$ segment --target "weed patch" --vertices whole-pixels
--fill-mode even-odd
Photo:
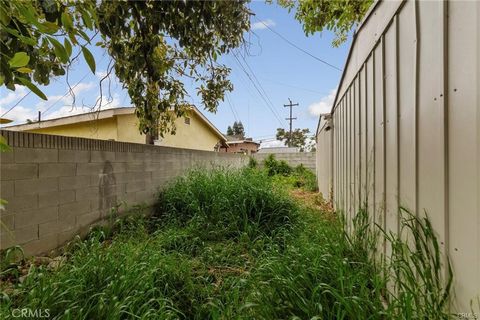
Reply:
[[[54,270],[33,263],[24,281],[16,281],[12,290],[2,292],[0,318],[10,319],[14,308],[47,309],[53,319],[375,319],[438,319],[449,318],[444,309],[449,293],[450,280],[445,283],[441,276],[442,265],[436,240],[428,220],[407,216],[402,221],[403,231],[413,236],[414,242],[407,244],[401,241],[406,235],[380,234],[374,232],[366,211],[359,211],[348,233],[344,221],[331,214],[319,211],[323,204],[303,190],[299,201],[295,201],[284,191],[282,185],[265,171],[250,169],[231,171],[218,169],[210,172],[193,171],[171,183],[159,196],[154,215],[149,217],[133,216],[116,219],[113,226],[95,228],[85,240],[74,242],[64,258],[64,262]],[[393,253],[386,265],[374,259],[375,249],[383,236],[392,245]],[[386,269],[395,271],[390,276]]]

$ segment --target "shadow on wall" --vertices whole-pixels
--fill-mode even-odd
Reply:
[[[116,183],[116,179],[111,162],[107,160],[104,164],[103,171],[100,175],[99,184],[99,202],[100,218],[103,218],[106,213],[113,207],[117,206]]]

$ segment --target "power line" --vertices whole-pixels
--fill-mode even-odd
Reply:
[[[255,73],[249,65],[245,58],[245,57],[240,54],[240,55],[245,63],[245,64],[250,71],[253,77],[256,81],[258,85],[263,92],[265,96],[269,102],[271,107],[275,110],[274,104],[272,102],[267,93],[256,76]],[[276,111],[277,116],[281,117]]]
[[[302,87],[289,84],[270,79],[260,76],[259,77],[267,81],[280,85],[297,89],[319,94],[323,94],[323,95],[327,94],[327,93],[314,90],[307,88]]]
[[[47,109],[43,111],[43,116],[45,116],[45,114],[59,102],[63,99],[69,94],[70,94],[71,90],[75,89],[89,74],[88,72],[87,74],[82,77],[78,82],[61,97],[58,99],[47,108]]]
[[[229,98],[227,94],[225,96],[229,107],[234,117],[235,121],[238,121],[239,119],[238,114],[235,109]]]
[[[267,106],[278,121],[282,127],[284,124],[279,116],[275,112],[273,108],[272,108],[260,89],[259,89],[257,85],[248,72],[242,64],[235,53],[236,52],[232,52],[235,59],[242,70],[247,76],[248,78],[252,83],[254,87]]]
[[[0,117],[2,118],[12,110],[28,96],[32,91],[30,91],[27,93],[16,103],[8,110],[3,114]]]
[[[69,88],[67,92],[61,97],[58,99],[45,110],[42,112],[43,114],[44,115],[59,102],[69,94],[73,91],[73,89],[79,85],[85,78],[91,74],[90,70],[89,72],[88,70],[87,72],[73,87]],[[99,64],[104,61],[105,56],[104,54],[98,63]]]
[[[253,17],[256,19],[261,23],[267,28],[278,36],[286,42],[292,46],[306,54],[324,64],[341,72],[343,70],[332,64],[314,55],[292,42],[282,35],[268,26],[267,24],[260,20],[255,16]]]
[[[299,106],[299,104],[297,103],[293,104],[290,98],[289,100],[289,104],[283,106],[285,107],[289,107],[290,111],[290,117],[285,119],[289,120],[289,137],[287,140],[288,146],[291,147],[292,133],[292,124],[293,120],[295,120],[298,118],[292,116],[292,110],[294,106]]]
[[[285,126],[284,125],[280,119],[280,118],[274,111],[271,107],[266,99],[260,90],[257,86],[248,72],[245,68],[241,63],[236,54],[233,52],[234,57],[242,70],[247,76],[260,96],[263,100],[272,113],[279,122],[281,126]]]

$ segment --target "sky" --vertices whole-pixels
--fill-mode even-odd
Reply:
[[[293,128],[308,128],[313,135],[316,129],[319,114],[330,110],[341,75],[340,71],[325,64],[296,48],[280,37],[279,34],[298,47],[338,68],[343,69],[351,39],[338,48],[332,47],[333,33],[326,31],[307,37],[302,30],[302,24],[293,18],[295,14],[275,4],[268,4],[263,1],[254,1],[249,5],[251,11],[256,15],[251,18],[252,30],[246,34],[247,44],[236,55],[230,54],[221,57],[219,61],[231,68],[230,78],[235,88],[220,105],[216,114],[204,110],[197,96],[190,99],[220,131],[226,132],[227,126],[238,120],[244,124],[247,136],[262,142],[262,147],[279,146],[283,144],[275,140],[276,129],[280,127],[288,129],[289,108],[283,107],[291,101],[300,105],[293,108]],[[42,111],[42,120],[88,112],[99,96],[99,82],[107,69],[109,58],[101,48],[92,46],[91,50],[95,57],[97,66],[96,74],[92,73],[83,59],[78,59],[69,72],[69,82],[75,94],[75,104],[68,90],[66,77],[51,78],[49,86],[38,86],[48,96],[48,101],[42,100],[25,88],[18,86],[15,92],[4,87],[0,88],[0,106],[2,115],[15,105],[4,117],[23,124],[28,119],[37,119],[38,111]],[[130,106],[130,100],[126,91],[114,76],[111,83],[103,86],[104,94],[110,86],[110,99],[102,103],[102,109],[114,107],[123,107]]]

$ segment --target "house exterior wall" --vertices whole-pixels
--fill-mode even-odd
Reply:
[[[115,118],[100,119],[96,120],[92,114],[92,121],[84,122],[45,128],[32,129],[28,132],[37,133],[48,134],[65,136],[86,138],[106,140],[117,140],[117,123]]]
[[[376,3],[374,8],[356,32],[332,111],[333,123],[333,146],[323,145],[317,151],[319,163],[325,162],[328,152],[322,152],[322,148],[329,148],[333,153],[333,168],[330,174],[333,180],[334,202],[336,209],[344,211],[348,218],[352,218],[361,203],[366,203],[368,211],[374,220],[388,231],[398,232],[399,206],[405,207],[419,215],[427,213],[436,232],[444,257],[448,256],[452,264],[454,275],[453,298],[450,305],[453,312],[471,312],[470,301],[475,311],[479,313],[480,287],[480,63],[480,1],[382,1]],[[317,139],[322,142],[328,133],[318,128]],[[390,250],[385,247],[385,255]]]
[[[116,128],[117,132],[117,137],[116,141],[128,142],[135,143],[142,143],[142,144],[146,143],[146,136],[140,133],[138,127],[138,120],[135,114],[127,114],[121,115],[116,116],[117,126]]]
[[[75,235],[87,232],[92,224],[104,221],[114,207],[125,202],[128,207],[137,204],[153,204],[155,193],[169,181],[193,167],[209,168],[214,165],[228,166],[232,168],[238,168],[247,164],[248,157],[241,155],[139,144],[20,132],[7,131],[1,130],[0,134],[5,137],[12,150],[0,153],[0,198],[6,200],[5,210],[0,210],[0,250],[16,245],[21,245],[27,255],[40,254],[55,248],[72,239]]]
[[[207,125],[197,114],[191,112],[188,116],[190,119],[190,124],[185,124],[185,118],[177,118],[175,122],[177,129],[175,135],[168,134],[163,137],[159,137],[158,145],[165,146],[174,146],[180,148],[214,151],[215,146],[220,142],[220,137],[216,134]]]
[[[242,143],[237,143],[229,144],[229,148],[221,148],[220,150],[221,152],[236,153],[242,153],[246,152],[247,156],[258,152],[258,144],[251,142],[244,142]]]
[[[138,120],[134,114],[126,114],[116,115],[112,118],[100,119],[95,119],[95,114],[92,114],[92,120],[87,122],[75,123],[52,127],[33,129],[28,130],[28,132],[95,139],[108,140],[136,143],[146,143],[146,136],[140,133],[138,129]],[[177,128],[175,135],[167,134],[163,138],[159,138],[158,145],[200,150],[213,151],[220,138],[199,116],[192,112],[189,116],[190,120],[190,125],[186,124],[184,117],[176,119],[175,124]]]

